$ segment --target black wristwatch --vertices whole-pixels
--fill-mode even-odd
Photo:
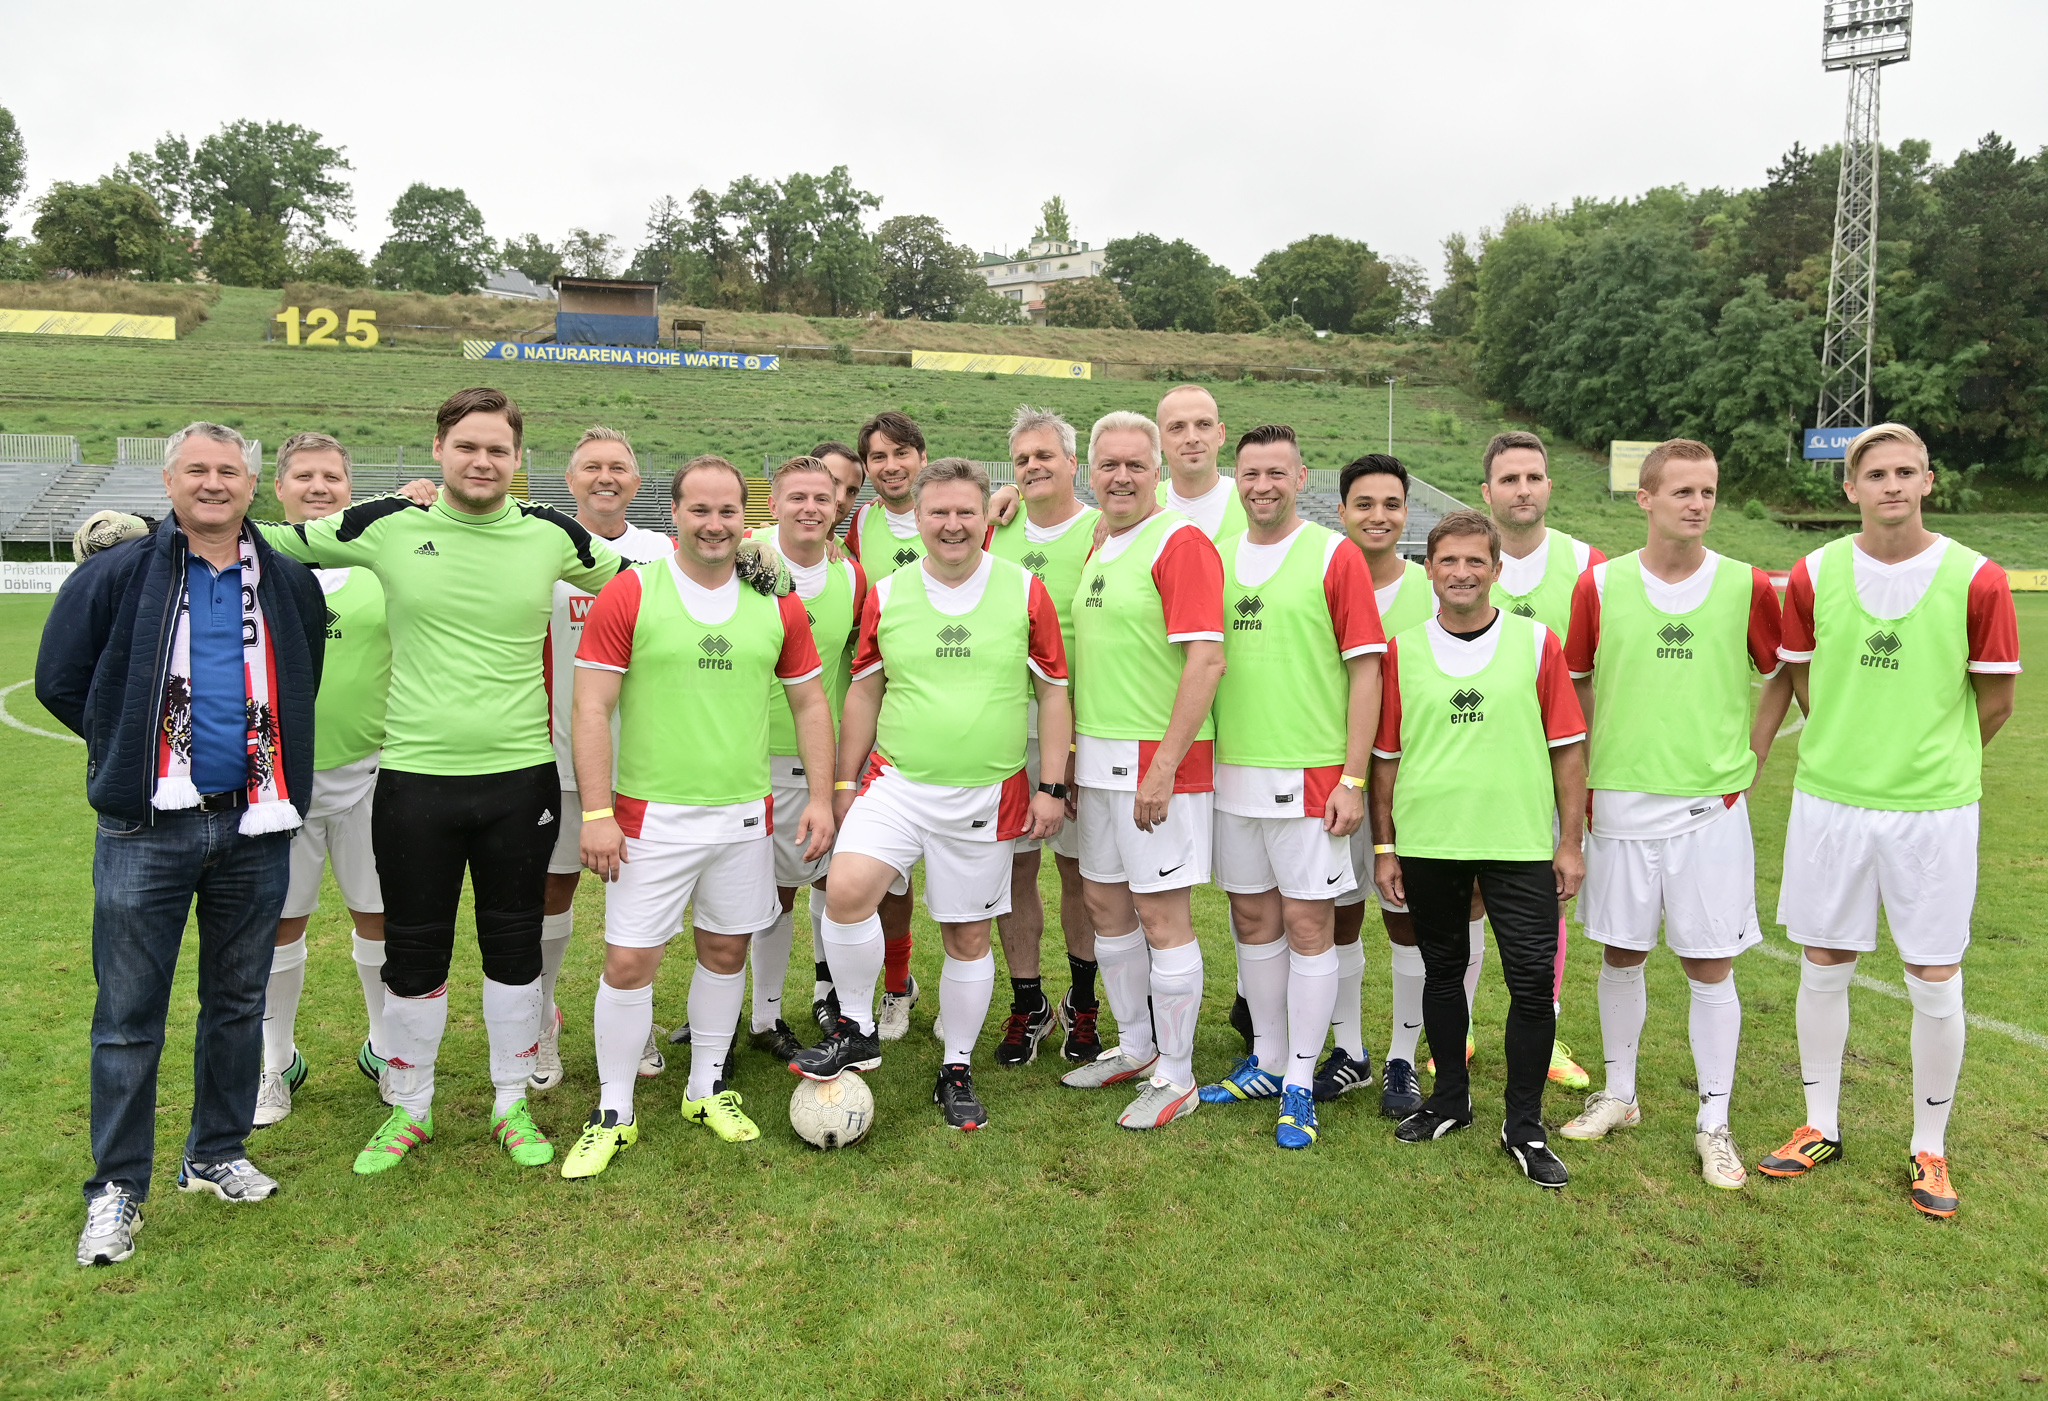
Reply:
[[[1037,792],[1051,796],[1058,800],[1064,801],[1068,796],[1069,791],[1066,785],[1062,783],[1047,783],[1041,782],[1037,788]]]

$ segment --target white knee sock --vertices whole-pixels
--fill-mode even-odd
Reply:
[[[995,982],[995,965],[992,951],[972,960],[962,960],[947,956],[944,961],[940,985],[940,1007],[945,1033],[943,1064],[970,1064],[973,1049],[987,1018]]]
[[[1856,967],[1855,961],[1825,966],[1802,958],[1800,986],[1796,1001],[1796,1025],[1809,1125],[1829,1139],[1839,1140],[1839,1105],[1843,1059],[1850,1022],[1848,991]]]
[[[883,968],[885,953],[882,926],[878,915],[853,924],[841,924],[825,916],[817,925],[820,945],[833,975],[834,986],[838,989],[841,1014],[854,1021],[863,1034],[875,1033],[874,1001],[875,988]]]
[[[594,1049],[600,1081],[600,1111],[615,1111],[620,1123],[632,1122],[634,1115],[634,1095],[641,1055],[652,1026],[653,986],[621,991],[599,978],[593,1013]]]
[[[1249,999],[1247,995],[1243,969],[1241,961],[1236,970],[1235,996]],[[1227,921],[1233,944],[1241,946],[1238,929],[1235,920],[1234,913],[1227,913]]]
[[[447,1022],[446,985],[425,997],[404,998],[386,988],[384,1016],[388,1045],[384,1052],[388,1062],[393,1100],[416,1118],[424,1118],[430,1110],[434,1092],[434,1067]]]
[[[1486,946],[1485,937],[1485,918],[1469,921],[1468,927],[1469,947],[1469,959],[1463,982],[1468,1005],[1468,1019],[1471,1010],[1476,1004],[1476,992],[1483,966]]]
[[[1316,1065],[1338,996],[1340,961],[1335,947],[1312,955],[1289,950],[1286,1000],[1289,1052],[1283,1084],[1306,1089],[1312,1087]]]
[[[782,1000],[792,954],[795,926],[794,909],[782,912],[767,930],[756,933],[749,942],[753,974],[750,1029],[754,1031],[770,1030],[783,1015]]]
[[[1236,943],[1237,985],[1250,1010],[1253,1029],[1252,1053],[1262,1068],[1274,1074],[1283,1073],[1287,1063],[1289,999],[1288,945],[1284,937],[1267,944]]]
[[[1610,1096],[1626,1101],[1635,1101],[1640,1036],[1646,1020],[1647,1000],[1644,965],[1619,967],[1603,962],[1596,989],[1605,1061],[1604,1091]]]
[[[353,957],[365,1003],[369,1040],[374,1054],[386,1055],[385,1008],[385,990],[381,975],[385,960],[385,947],[383,941],[366,939],[358,934],[352,934]]]
[[[690,1065],[685,1098],[699,1101],[715,1092],[738,1025],[746,984],[745,968],[730,974],[713,973],[700,962],[694,968],[687,1002],[688,1016],[691,1028]]]
[[[1141,928],[1122,936],[1095,936],[1096,955],[1103,991],[1117,1024],[1119,1043],[1125,1053],[1142,1062],[1157,1054],[1147,1001],[1150,991],[1150,953]]]
[[[1966,1027],[1961,969],[1941,983],[1922,980],[1909,973],[1903,975],[1914,1009],[1911,1043],[1914,1085],[1914,1126],[1910,1152],[1925,1152],[1945,1157],[1944,1139],[1965,1049]]]
[[[1362,940],[1334,946],[1338,962],[1338,985],[1332,1021],[1332,1042],[1355,1060],[1363,1060],[1365,1054],[1362,1039],[1362,985],[1365,963]]]
[[[267,987],[263,1023],[263,1068],[267,1073],[282,1074],[293,1060],[295,1021],[304,986],[307,946],[303,935],[298,941],[274,947],[272,966]]]
[[[527,1095],[527,1083],[538,1048],[543,1006],[539,981],[520,986],[507,985],[486,977],[483,981],[481,1004],[488,1039],[490,1073],[495,1093],[493,1115],[502,1114]]]
[[[541,941],[542,969],[540,982],[543,1014],[551,1018],[556,1008],[556,984],[573,933],[574,913],[573,909],[557,914],[543,914]]]
[[[1742,1023],[1742,1011],[1732,971],[1727,978],[1714,984],[1688,979],[1691,991],[1689,1033],[1699,1088],[1698,1131],[1709,1131],[1727,1124]]]
[[[1158,1075],[1177,1086],[1193,1085],[1192,1055],[1194,1031],[1202,998],[1204,970],[1200,943],[1192,941],[1176,948],[1150,951],[1149,983],[1159,1051]]]
[[[1392,1028],[1387,1058],[1402,1060],[1413,1064],[1423,1020],[1422,1008],[1425,982],[1425,966],[1418,947],[1391,943]]]

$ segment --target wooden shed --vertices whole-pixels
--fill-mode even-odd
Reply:
[[[559,299],[556,320],[556,342],[563,344],[650,346],[658,344],[658,282],[559,276],[553,282]]]

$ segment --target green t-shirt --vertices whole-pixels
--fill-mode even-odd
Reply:
[[[384,744],[392,653],[383,590],[374,572],[359,568],[319,571],[326,607],[326,652],[315,707],[315,770],[333,769],[363,760]]]
[[[1390,638],[1434,616],[1437,603],[1426,569],[1415,561],[1404,561],[1404,570],[1392,601],[1380,610],[1383,633]]]
[[[383,496],[359,502],[334,515],[300,525],[262,523],[258,527],[274,549],[311,566],[369,568],[383,586],[392,655],[383,765],[394,770],[435,775],[470,775],[506,772],[554,762],[543,673],[543,651],[557,579],[594,594],[619,571],[621,560],[609,546],[555,508],[514,499],[490,516],[469,516],[439,503],[423,510],[401,496]]]

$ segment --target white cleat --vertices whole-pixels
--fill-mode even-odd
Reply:
[[[541,1093],[561,1084],[565,1074],[560,1052],[560,1038],[564,1018],[557,1005],[545,1015],[533,1069],[529,1076],[528,1085],[530,1090]]]
[[[1641,1113],[1636,1100],[1619,1100],[1603,1090],[1593,1092],[1587,1099],[1582,1112],[1559,1128],[1558,1133],[1567,1140],[1588,1141],[1601,1139],[1617,1129],[1635,1127],[1641,1123]]]
[[[1696,1149],[1701,1161],[1703,1179],[1708,1185],[1725,1190],[1739,1190],[1746,1186],[1747,1173],[1729,1127],[1723,1124],[1710,1131],[1697,1132],[1695,1137]]]
[[[660,1040],[664,1031],[656,1025],[651,1029],[641,1057],[637,1073],[640,1078],[652,1078],[660,1075],[666,1068],[665,1056],[660,1048]]]
[[[907,1034],[911,1009],[917,1004],[919,997],[919,985],[914,975],[910,974],[904,994],[883,993],[877,1023],[877,1035],[881,1041],[900,1041]]]
[[[1154,1076],[1146,1081],[1138,1096],[1117,1119],[1118,1124],[1128,1129],[1143,1130],[1161,1128],[1179,1118],[1194,1113],[1200,1103],[1196,1085],[1178,1086],[1161,1077]]]
[[[252,1126],[258,1128],[271,1126],[288,1117],[292,1110],[292,1095],[290,1087],[281,1074],[265,1071],[260,1075],[258,1096]]]
[[[1095,1058],[1064,1074],[1059,1083],[1070,1088],[1097,1088],[1128,1083],[1144,1078],[1156,1064],[1157,1056],[1140,1060],[1126,1053],[1120,1045],[1105,1050]]]

